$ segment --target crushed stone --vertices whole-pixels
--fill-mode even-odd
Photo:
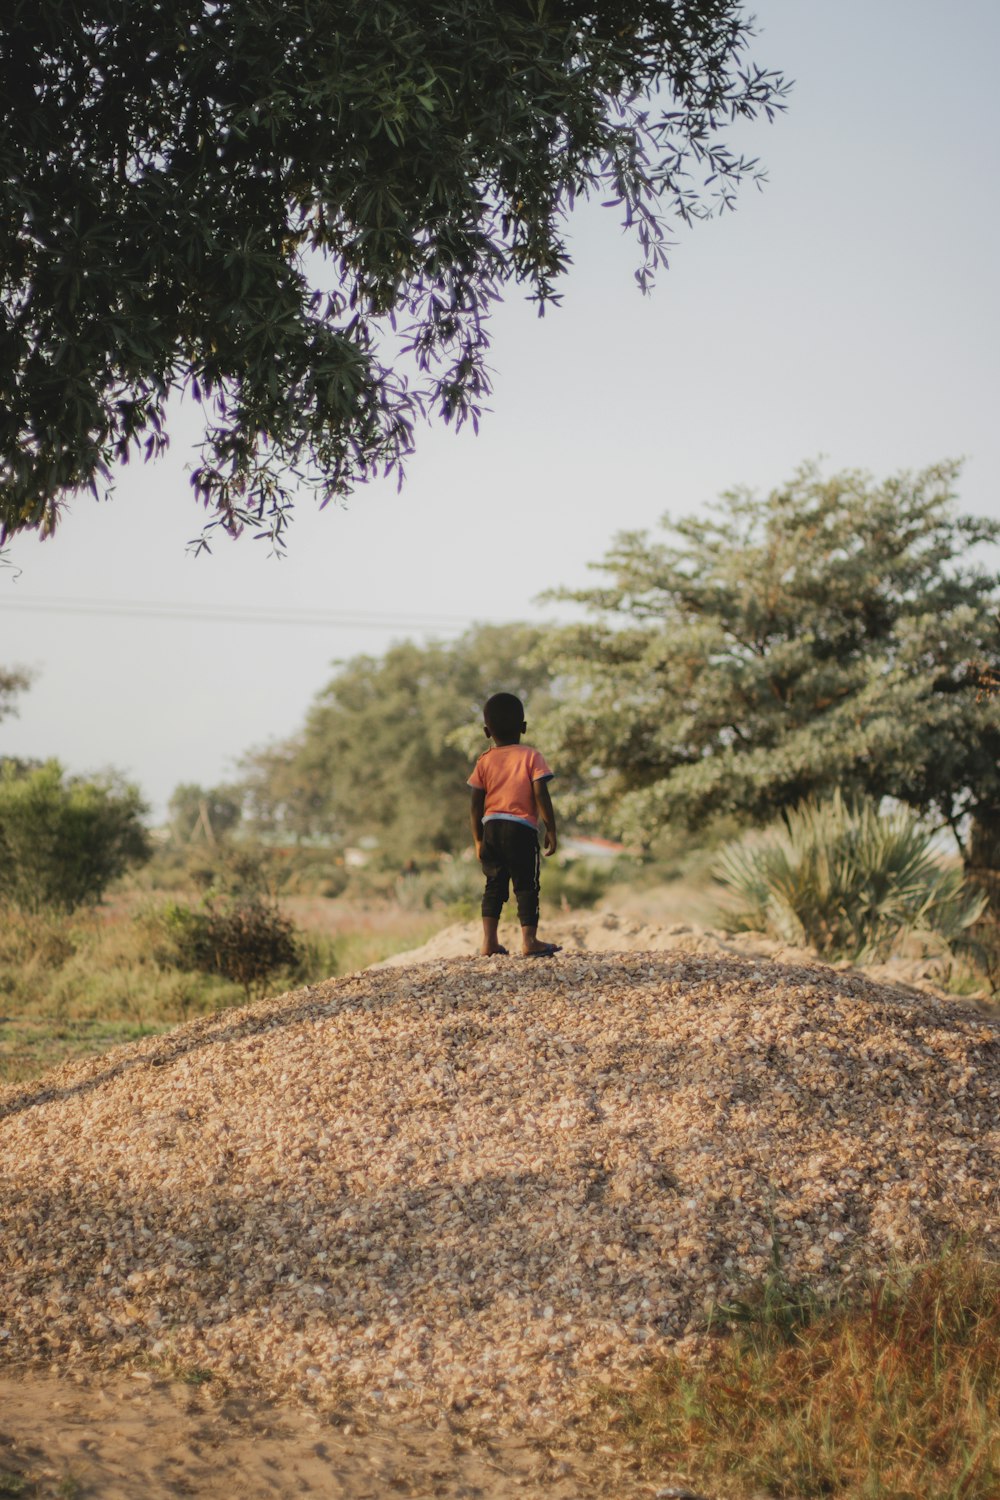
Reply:
[[[548,961],[443,959],[366,971],[210,1017],[0,1091],[0,1363],[157,1360],[243,1377],[321,1403],[359,1397],[386,1409],[465,1413],[506,1424],[550,1422],[600,1382],[628,1382],[647,1361],[696,1337],[708,1309],[770,1271],[776,1247],[786,1275],[823,1287],[962,1237],[988,1254],[1000,1253],[1000,1023],[960,1004],[818,965],[729,952],[565,952]]]

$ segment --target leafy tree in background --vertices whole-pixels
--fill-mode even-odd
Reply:
[[[481,706],[491,693],[504,688],[524,697],[530,725],[551,706],[551,674],[546,664],[528,665],[533,658],[542,659],[542,635],[530,626],[477,627],[453,643],[397,644],[381,658],[363,656],[347,661],[317,699],[300,734],[284,744],[261,751],[246,760],[247,823],[260,832],[300,840],[320,835],[344,845],[373,836],[383,857],[399,863],[437,853],[452,852],[468,846],[468,797],[464,789],[474,755],[483,747]]]
[[[151,854],[148,836],[141,820],[146,810],[137,788],[111,775],[93,778],[66,778],[61,766],[54,760],[23,774],[10,764],[0,768],[0,899],[25,912],[37,912],[47,908],[67,911],[98,902],[112,881]]]
[[[576,197],[598,192],[617,203],[642,244],[642,282],[664,258],[663,212],[685,222],[727,203],[757,165],[728,151],[719,127],[782,107],[783,80],[747,63],[751,27],[738,0],[401,0],[364,4],[324,0],[151,0],[126,6],[105,0],[8,0],[0,26],[0,534],[54,528],[62,501],[81,487],[100,494],[113,464],[165,448],[168,399],[181,391],[202,406],[206,438],[192,486],[214,520],[235,535],[248,523],[280,539],[297,482],[311,483],[325,501],[377,471],[399,469],[421,412],[476,420],[487,385],[488,311],[506,285],[519,282],[544,308],[569,263],[563,222]]]
[[[31,679],[29,673],[20,669],[0,668],[0,719],[17,714],[16,699],[17,695],[29,687]]]
[[[170,830],[174,839],[183,845],[196,840],[212,845],[232,831],[239,823],[242,813],[242,794],[240,789],[224,786],[206,789],[197,784],[180,784],[171,795],[168,806]]]
[[[824,479],[813,465],[801,468],[787,485],[762,498],[744,489],[725,494],[713,514],[664,523],[671,540],[657,542],[644,533],[623,533],[599,567],[608,579],[603,587],[560,595],[587,607],[592,621],[564,630],[547,646],[552,667],[563,675],[563,705],[549,726],[553,755],[575,756],[592,778],[582,804],[600,823],[646,841],[668,823],[698,829],[720,814],[760,823],[812,796],[840,789],[847,795],[891,796],[953,830],[968,864],[1000,869],[1000,697],[983,687],[1000,666],[997,575],[973,561],[973,548],[1000,539],[1000,522],[956,515],[957,464],[945,463],[878,483],[855,471]]]

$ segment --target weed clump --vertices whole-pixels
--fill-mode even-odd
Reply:
[[[179,968],[219,976],[241,986],[248,1002],[254,993],[265,994],[271,976],[298,963],[299,951],[293,923],[268,902],[256,896],[207,907],[202,912],[174,903],[163,912],[165,929],[174,946],[174,961]]]

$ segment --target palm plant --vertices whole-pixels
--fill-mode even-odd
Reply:
[[[744,930],[764,930],[785,941],[807,943],[826,956],[870,961],[885,958],[902,933],[933,932],[949,944],[956,942],[982,913],[986,898],[969,890],[960,869],[943,865],[934,847],[934,836],[909,809],[898,805],[884,812],[871,800],[848,801],[838,791],[825,800],[806,799],[764,833],[727,846],[720,854],[713,874],[739,901],[735,924]]]

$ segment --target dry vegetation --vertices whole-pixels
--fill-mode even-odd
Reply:
[[[846,1304],[825,1305],[806,1288],[790,1286],[779,1271],[759,1289],[757,1298],[732,1309],[738,1332],[718,1342],[700,1368],[670,1356],[628,1393],[608,1394],[608,1429],[629,1445],[641,1473],[659,1478],[672,1470],[716,1496],[840,1496],[868,1500],[987,1500],[1000,1493],[1000,1266],[958,1250],[908,1272],[899,1271],[852,1289]]]
[[[164,1032],[193,1017],[215,1013],[243,1000],[241,987],[217,976],[183,971],[159,958],[165,942],[161,913],[167,894],[134,892],[68,918],[57,914],[25,914],[6,907],[0,914],[0,1084],[28,1080],[66,1060],[99,1054],[117,1044]],[[307,982],[354,970],[425,939],[441,921],[426,911],[407,912],[389,903],[365,903],[290,896],[281,903],[302,933],[302,961],[297,974],[285,976],[285,984]]]

